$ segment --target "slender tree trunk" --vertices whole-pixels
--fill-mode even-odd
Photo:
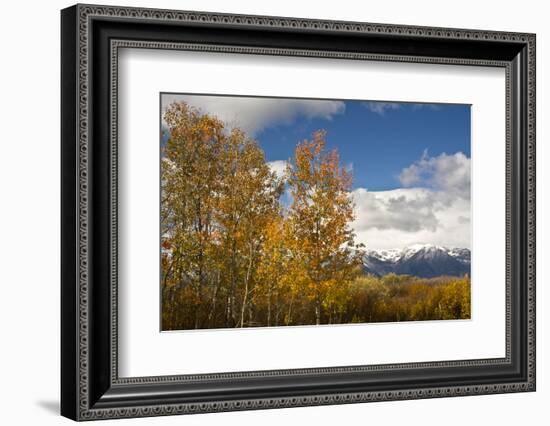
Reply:
[[[179,304],[179,300],[176,295],[177,294],[177,290],[175,287],[174,294],[174,299],[176,299],[178,303],[177,302],[177,306],[175,302],[172,304],[176,306],[175,310],[174,321],[174,328],[172,329],[176,329],[185,328],[180,325],[180,316],[181,310]]]
[[[198,280],[195,297],[196,297],[195,309],[194,328],[196,329],[200,328],[200,318],[202,303],[202,290],[204,278],[204,269],[203,271],[204,255],[203,236],[204,226],[202,218],[202,203],[199,197],[197,207],[197,213],[198,221],[197,228],[199,244],[198,265]]]
[[[319,276],[321,272],[317,269],[315,272],[316,297],[315,304],[315,311],[316,325],[320,325],[321,319],[321,309],[320,284],[320,280]],[[316,268],[321,268],[320,255],[320,228],[321,226],[319,217],[318,216],[315,224],[314,235],[314,243],[315,251],[314,255]]]
[[[226,300],[225,320],[225,326],[228,327],[229,327],[229,320],[231,316],[231,297],[229,294]]]
[[[170,316],[170,325],[171,329],[175,329],[177,326],[177,314],[176,297],[177,289],[178,288],[174,287],[171,292],[171,296],[170,307],[171,311]]]
[[[230,273],[230,277],[231,281],[228,307],[226,321],[226,327],[232,326],[236,323],[235,312],[235,300],[236,278],[236,242],[233,238],[231,252]]]
[[[215,318],[217,300],[217,296],[219,289],[219,270],[217,278],[212,297],[211,307],[208,316],[208,323],[211,327],[214,326],[213,321],[214,316]]]
[[[280,316],[281,308],[279,305],[279,292],[277,291],[275,295],[275,326],[279,326],[279,320]]]
[[[267,302],[267,326],[270,326],[271,324],[271,285],[268,289]]]
[[[315,311],[316,325],[320,325],[321,319],[321,304],[319,299],[317,299],[315,303]]]
[[[253,245],[254,244],[250,243],[249,258],[249,262],[245,279],[245,286],[242,304],[241,308],[240,323],[240,328],[244,327],[244,316],[248,301],[249,285],[251,274],[253,262]]]
[[[292,319],[292,310],[294,298],[294,295],[292,295],[291,298],[289,305],[287,318],[286,319],[286,325],[288,325],[291,323]]]
[[[194,327],[195,329],[199,329],[201,325],[201,316],[203,301],[203,290],[204,282],[203,259],[203,253],[201,248],[201,251],[199,257],[198,282],[195,291],[195,296],[196,300],[195,304]]]
[[[195,305],[195,309],[194,326],[195,330],[200,328],[200,313],[202,302],[202,288],[201,284],[199,284],[196,290],[196,299],[197,301]]]

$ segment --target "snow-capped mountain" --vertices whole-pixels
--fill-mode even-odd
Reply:
[[[470,250],[465,248],[449,248],[426,244],[417,244],[401,250],[400,249],[378,250],[367,250],[364,257],[364,271],[378,276],[382,276],[391,273],[412,275],[426,278],[444,275],[455,276],[460,276],[470,273]]]

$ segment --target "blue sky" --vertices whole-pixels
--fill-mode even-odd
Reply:
[[[285,169],[285,161],[292,157],[297,143],[311,136],[319,128],[327,131],[327,149],[338,148],[342,166],[353,169],[353,185],[351,194],[355,207],[355,219],[351,225],[356,235],[356,240],[375,250],[407,247],[414,244],[431,244],[449,247],[471,247],[471,178],[470,168],[471,122],[469,105],[406,103],[391,101],[351,101],[184,94],[161,94],[161,113],[173,102],[185,102],[205,113],[215,115],[225,123],[227,128],[238,127],[257,140],[273,170],[279,172]]]
[[[328,119],[324,117],[307,118],[288,123],[277,124],[263,129],[255,135],[265,153],[267,161],[285,160],[292,156],[297,142],[310,137],[312,133],[318,129],[325,129],[327,133],[327,148],[338,148],[342,165],[353,164],[353,188],[363,187],[375,191],[400,188],[399,174],[403,169],[422,157],[425,150],[434,157],[443,153],[452,154],[460,151],[470,158],[470,105],[417,104],[397,103],[379,103],[356,101],[345,101],[345,109],[343,113],[334,115]],[[384,106],[376,108],[376,104]]]

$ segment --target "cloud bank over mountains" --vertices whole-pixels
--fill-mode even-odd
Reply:
[[[460,152],[450,155],[444,153],[431,158],[426,150],[420,159],[402,170],[398,179],[404,187],[386,191],[369,191],[364,188],[357,188],[352,193],[355,204],[356,218],[352,225],[357,235],[357,240],[372,249],[402,248],[419,243],[470,248],[471,242],[470,159]]]
[[[352,196],[355,206],[355,219],[352,225],[357,237],[356,241],[373,250],[402,248],[418,243],[454,247],[471,248],[470,159],[460,152],[451,155],[445,154],[430,158],[426,151],[418,161],[403,169],[398,179],[404,187],[385,191],[370,191],[365,188],[357,188],[352,191]],[[280,179],[285,173],[287,161],[277,160],[267,163]]]

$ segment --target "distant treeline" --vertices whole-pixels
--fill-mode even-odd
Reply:
[[[359,276],[350,283],[338,309],[323,312],[321,324],[337,324],[458,319],[469,319],[471,314],[470,307],[470,280],[468,276],[460,277],[439,277],[426,279],[404,275],[390,274],[380,278],[372,275]],[[270,308],[265,297],[255,299],[253,314],[244,325],[249,327],[307,325],[315,324],[314,307],[311,300],[306,296],[289,298],[284,295],[276,295],[276,303]],[[186,329],[193,321],[194,308],[190,302],[193,298],[180,292],[180,296],[163,309],[164,329]],[[204,328],[225,328],[224,316],[213,317]]]
[[[404,275],[389,274],[380,278],[370,275],[359,277],[350,285],[349,298],[344,322],[382,322],[405,321],[463,319],[470,319],[470,279],[468,275],[461,277],[449,277],[421,278]]]

